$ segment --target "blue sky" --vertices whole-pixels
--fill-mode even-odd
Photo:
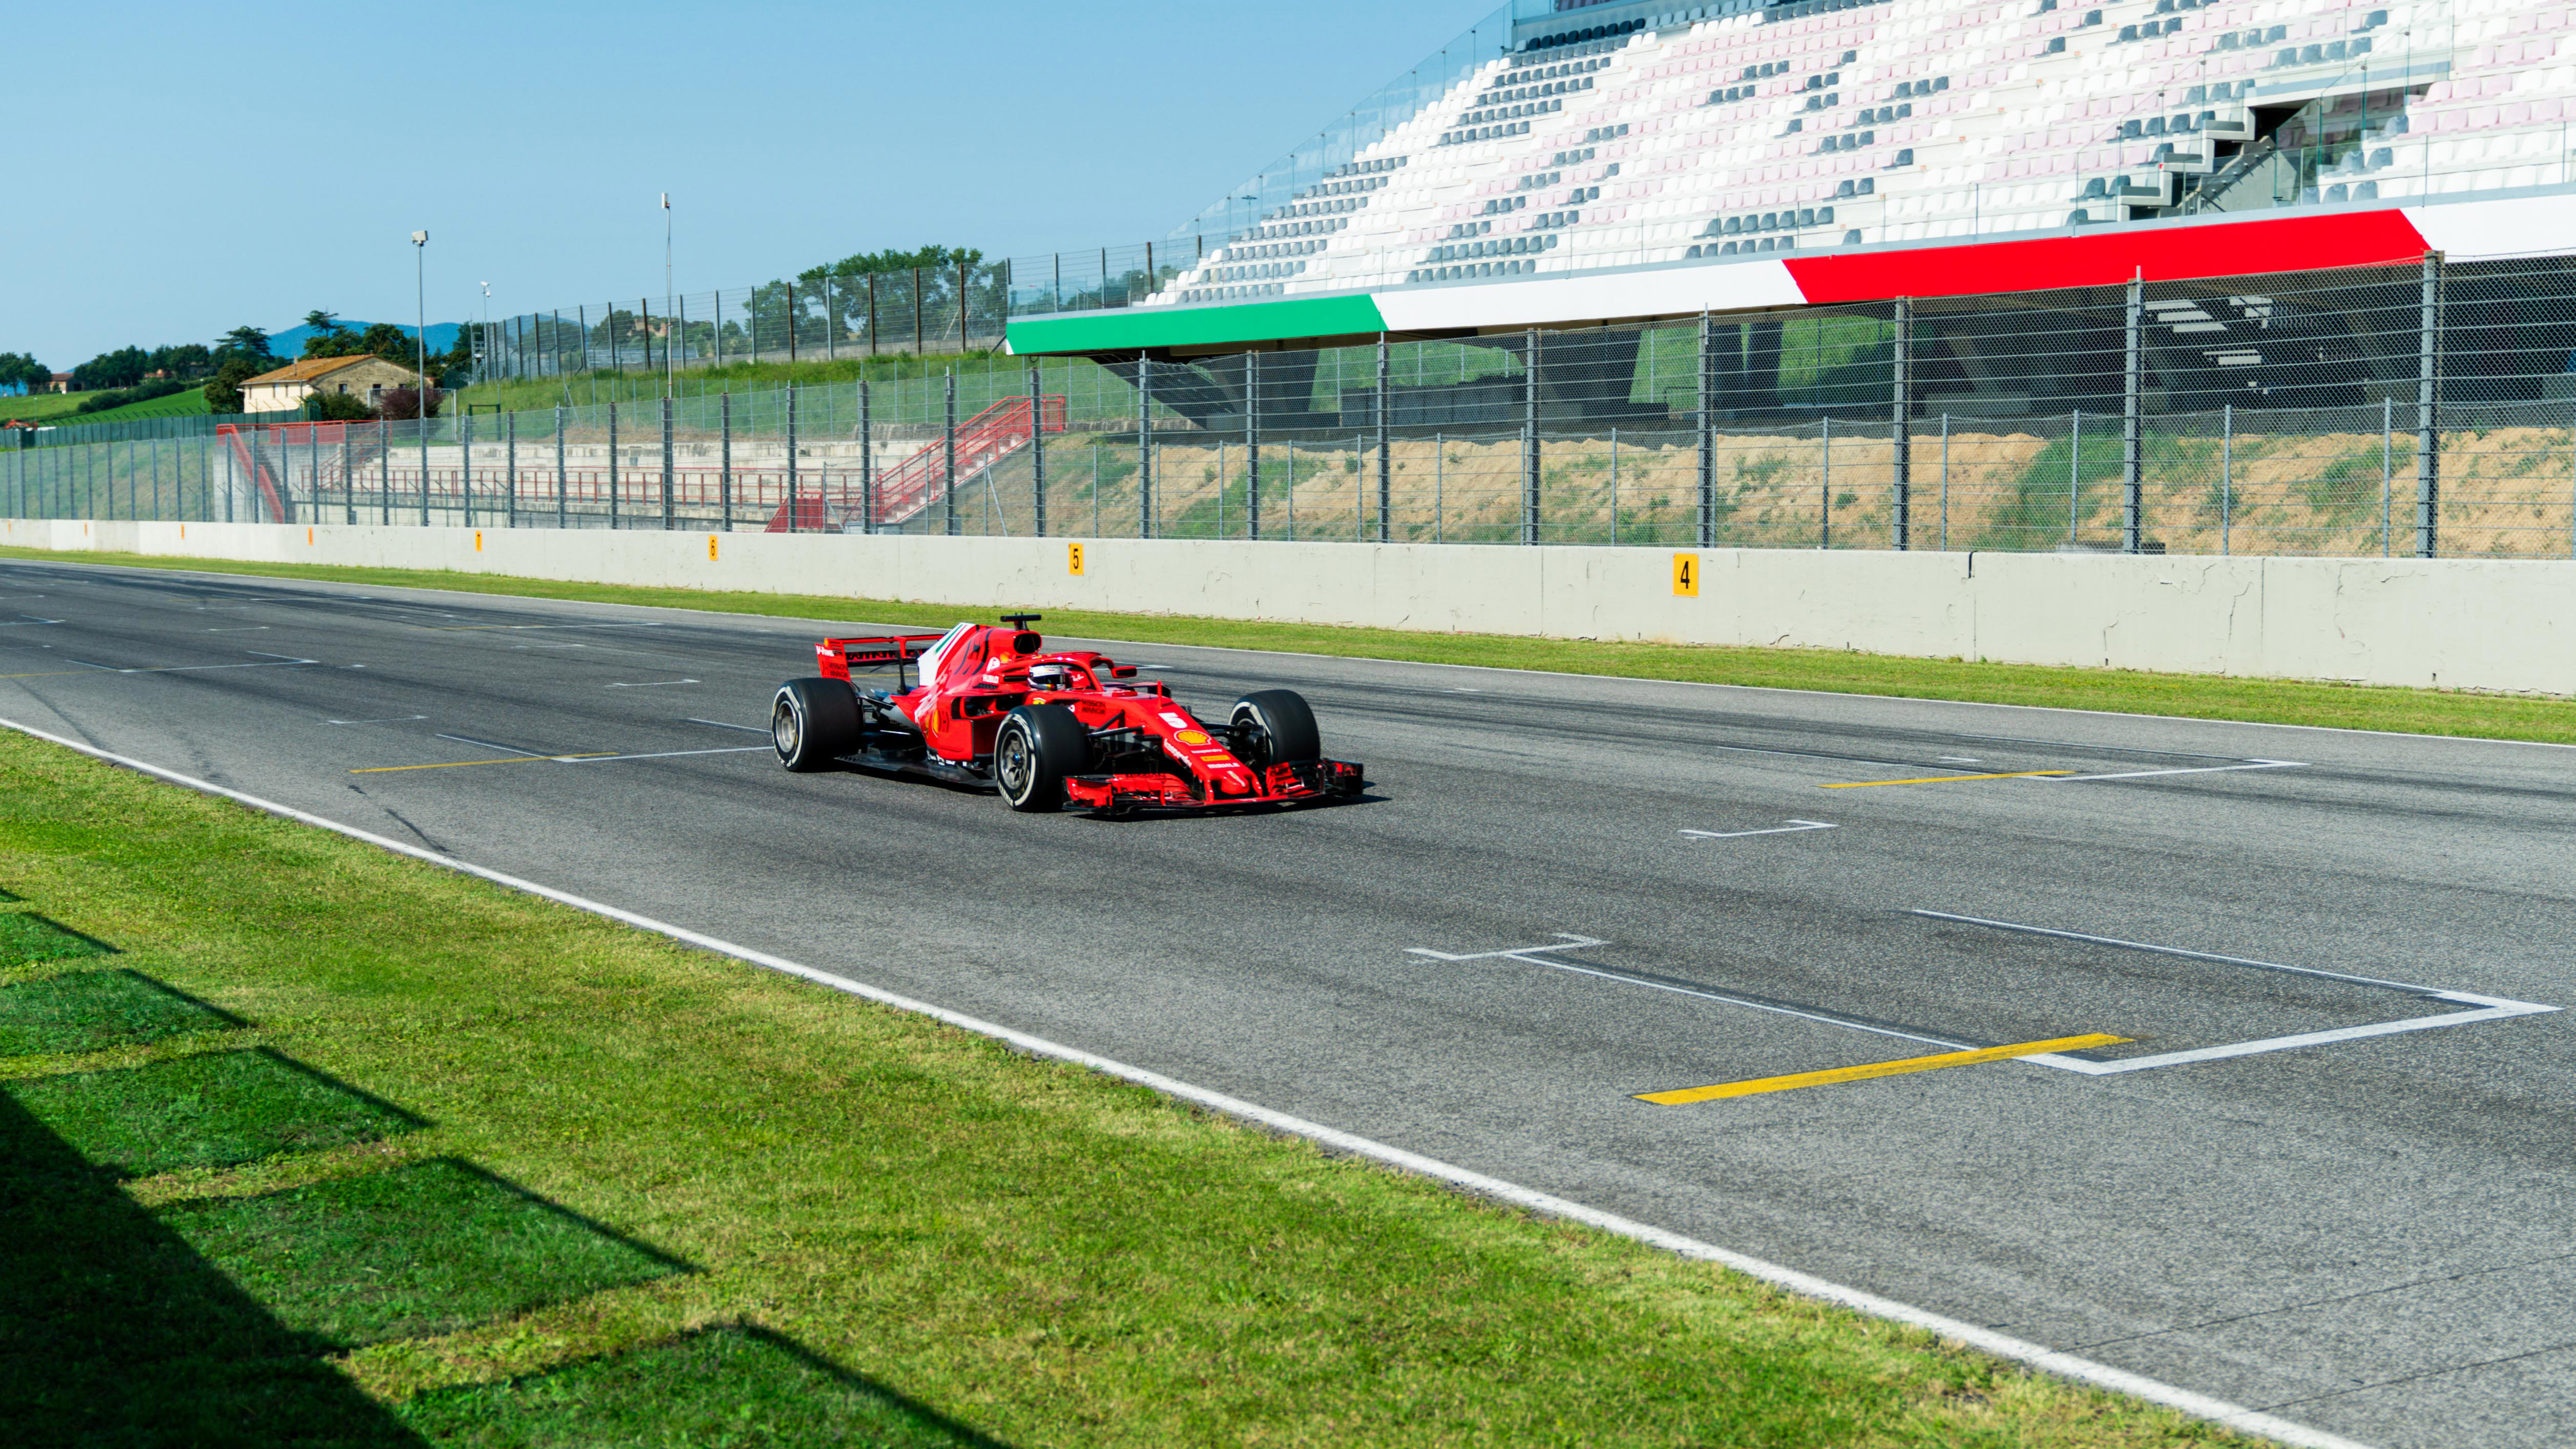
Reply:
[[[859,251],[941,242],[1009,254],[1155,239],[1490,12],[1492,0],[1305,0],[1298,4],[1032,4],[496,5],[245,10],[235,5],[14,6],[6,27],[18,175],[0,211],[0,351],[31,351],[58,371],[125,344],[207,341],[240,322],[284,330],[316,306],[359,320],[412,320],[412,229],[426,227],[431,320],[470,317],[489,278],[494,314],[662,292],[661,190],[674,195],[679,289],[744,286]]]

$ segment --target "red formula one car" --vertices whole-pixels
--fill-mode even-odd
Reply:
[[[837,760],[995,789],[1014,810],[1047,812],[1068,804],[1113,813],[1137,809],[1184,810],[1299,804],[1358,795],[1365,785],[1361,765],[1322,758],[1317,726],[1305,699],[1290,690],[1259,690],[1235,701],[1223,725],[1201,721],[1172,698],[1167,687],[1092,651],[1044,653],[1042,638],[1027,628],[1039,615],[1005,615],[1001,627],[961,623],[944,634],[822,640],[816,648],[821,677],[788,680],[774,697],[770,726],[778,759],[790,771],[822,770]],[[852,671],[892,669],[893,690],[860,689]]]

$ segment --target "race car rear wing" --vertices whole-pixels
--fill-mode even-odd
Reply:
[[[898,693],[908,686],[905,677],[911,664],[942,639],[945,633],[822,640],[816,646],[818,671],[822,676],[849,682],[853,669],[897,669]]]

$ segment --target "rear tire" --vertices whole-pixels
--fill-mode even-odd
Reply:
[[[1230,724],[1248,740],[1246,763],[1257,771],[1265,771],[1277,764],[1321,759],[1320,734],[1311,710],[1301,695],[1284,689],[1249,693],[1238,700],[1230,715]]]
[[[823,677],[791,680],[780,686],[773,701],[770,729],[774,749],[782,766],[791,772],[808,773],[827,769],[833,761],[858,749],[861,738],[861,718],[855,691],[847,682]]]
[[[994,737],[993,774],[1003,800],[1016,812],[1047,812],[1062,808],[1065,777],[1082,772],[1090,765],[1091,745],[1088,730],[1070,708],[1051,703],[1016,707],[1005,718]]]

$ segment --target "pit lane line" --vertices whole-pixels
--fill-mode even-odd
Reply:
[[[1698,1261],[1710,1261],[1799,1294],[1914,1327],[2049,1373],[2172,1407],[2188,1415],[2304,1449],[2371,1449],[2354,1440],[2014,1337],[1399,1148],[841,976],[396,840],[0,717],[1,727],[160,779],[524,892],[761,967],[1004,1042],[1029,1053],[1079,1065],[1203,1107],[1552,1217],[1577,1222]]]

